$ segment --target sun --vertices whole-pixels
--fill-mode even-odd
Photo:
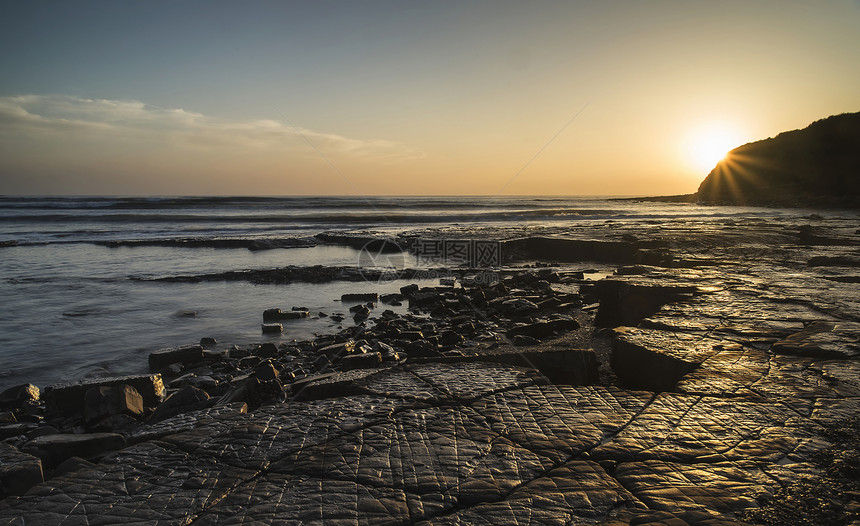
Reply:
[[[690,165],[700,173],[709,173],[716,165],[732,149],[742,144],[743,140],[740,133],[730,125],[722,123],[709,123],[697,127],[689,133],[686,143],[686,152]]]

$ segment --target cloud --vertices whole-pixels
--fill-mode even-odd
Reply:
[[[102,144],[125,140],[145,144],[152,148],[195,151],[203,150],[232,151],[236,153],[285,153],[320,155],[347,156],[351,158],[383,163],[424,157],[421,152],[392,141],[359,139],[302,128],[277,119],[235,120],[221,119],[182,109],[167,109],[132,100],[93,99],[62,95],[22,95],[18,96],[0,96],[0,134],[20,140],[40,141],[49,147],[52,141],[63,140],[78,142],[96,141]]]

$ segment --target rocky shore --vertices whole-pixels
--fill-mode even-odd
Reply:
[[[545,229],[522,238],[511,231],[450,228],[424,231],[420,235],[499,241],[505,264],[497,268],[450,268],[436,286],[407,285],[397,294],[344,295],[341,313],[312,313],[288,301],[260,314],[261,330],[277,330],[304,316],[338,316],[339,331],[312,340],[224,347],[211,339],[150,354],[150,374],[45,387],[22,385],[0,393],[0,524],[703,524],[849,524],[860,519],[860,454],[856,451],[860,397],[860,235],[855,222],[810,216],[800,223],[736,218],[708,225],[609,224],[573,233]],[[270,283],[381,278],[358,269],[305,268],[166,278],[170,280],[241,280]],[[386,242],[408,248],[415,232]],[[386,305],[408,304],[408,314],[397,314]],[[363,246],[371,235],[364,233],[348,242]]]

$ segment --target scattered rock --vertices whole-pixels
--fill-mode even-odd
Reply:
[[[156,372],[160,371],[172,364],[176,364],[187,365],[203,361],[204,357],[202,345],[190,345],[183,347],[167,348],[156,351],[149,355],[149,366],[151,371]]]

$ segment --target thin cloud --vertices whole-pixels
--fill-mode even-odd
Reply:
[[[173,149],[185,147],[193,149],[224,148],[239,150],[303,151],[307,150],[306,138],[326,154],[343,155],[378,162],[423,158],[421,152],[392,141],[359,139],[302,128],[297,129],[284,122],[275,119],[235,120],[221,119],[182,109],[167,109],[132,100],[92,99],[61,95],[0,96],[0,133],[38,141],[67,137],[74,140],[100,139],[145,141]]]

